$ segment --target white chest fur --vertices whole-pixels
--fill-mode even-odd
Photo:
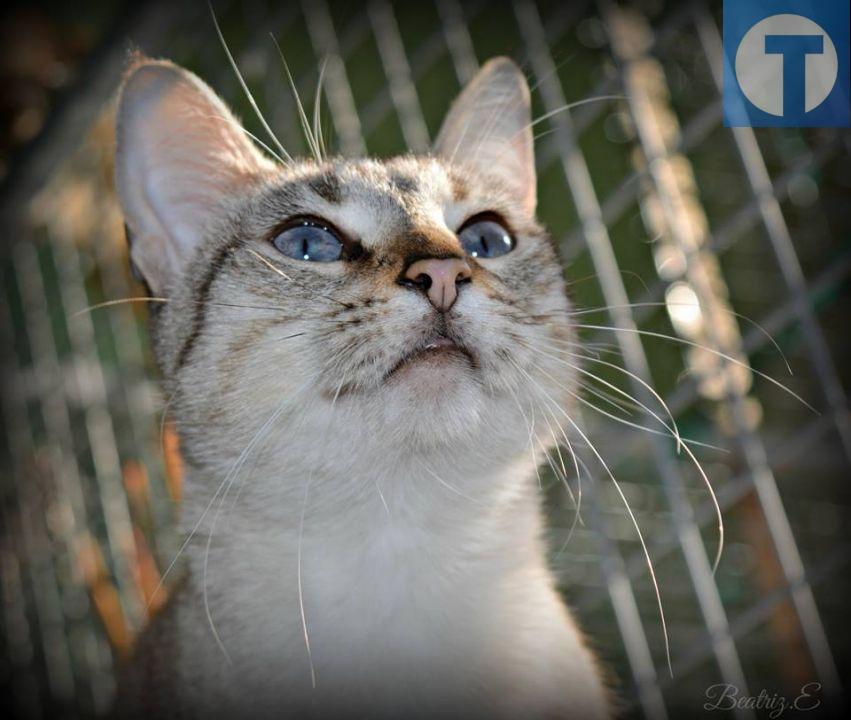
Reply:
[[[348,492],[339,492],[339,480],[309,474],[300,482],[278,477],[273,481],[250,478],[236,506],[224,501],[220,515],[211,509],[196,542],[186,551],[193,580],[179,600],[181,684],[213,713],[225,707],[244,708],[247,697],[259,715],[293,705],[330,715],[360,707],[385,715],[445,712],[459,716],[538,716],[583,708],[583,717],[606,716],[605,693],[590,654],[553,588],[540,539],[540,515],[533,481],[518,483],[515,475],[532,470],[526,459],[488,478],[446,476],[410,466],[400,472],[347,478]],[[281,490],[276,513],[257,511],[259,497],[269,503],[269,482]],[[488,488],[475,497],[464,492],[470,487]],[[204,532],[214,531],[208,550]]]

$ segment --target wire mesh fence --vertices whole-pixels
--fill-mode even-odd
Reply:
[[[321,65],[326,64],[322,108],[332,145],[343,155],[425,152],[451,99],[487,57],[506,53],[521,63],[533,86],[540,215],[558,243],[584,340],[599,358],[592,369],[610,386],[575,412],[594,448],[579,442],[580,476],[569,473],[572,494],[583,493],[579,522],[569,493],[552,472],[542,472],[554,569],[591,642],[617,676],[627,716],[660,718],[703,713],[710,686],[734,685],[742,696],[796,696],[808,682],[822,707],[838,709],[851,662],[847,627],[851,430],[846,391],[851,218],[846,206],[851,183],[849,131],[722,127],[720,3],[513,2],[347,3],[306,0],[302,3],[216,2],[215,13],[249,88],[290,154],[308,154],[292,94],[270,32],[282,47],[300,95],[312,104]],[[15,717],[89,716],[105,712],[112,694],[114,662],[128,649],[176,547],[173,524],[180,497],[180,461],[151,362],[141,305],[89,306],[142,294],[128,272],[122,222],[112,186],[112,97],[129,42],[183,64],[203,77],[239,111],[249,131],[262,134],[219,43],[207,7],[148,4],[99,23],[100,43],[75,67],[78,75],[3,183],[2,214],[3,479],[0,542],[0,679]],[[661,427],[618,392],[652,403],[648,384],[664,398],[715,488],[727,529],[727,549],[713,574],[717,532],[714,505],[698,471],[672,439],[633,426]],[[667,667],[665,641],[645,560],[625,500],[647,539],[667,616],[673,676]],[[737,718],[760,715],[752,706],[731,710]],[[623,488],[619,496],[605,466]]]

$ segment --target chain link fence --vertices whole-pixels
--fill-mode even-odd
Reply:
[[[848,625],[851,420],[848,409],[848,276],[851,269],[851,135],[847,129],[729,129],[722,126],[720,3],[643,0],[394,3],[274,2],[254,1],[213,5],[237,64],[263,112],[291,154],[308,154],[294,102],[270,32],[282,47],[300,95],[312,104],[321,65],[326,63],[322,103],[326,135],[341,155],[426,152],[450,101],[483,61],[496,54],[510,54],[526,72],[533,90],[540,216],[558,242],[584,339],[599,359],[591,368],[603,381],[576,414],[616,479],[647,540],[666,612],[673,674],[669,672],[655,594],[629,512],[592,448],[578,442],[581,478],[566,469],[571,494],[561,481],[558,455],[543,474],[553,565],[564,593],[604,661],[617,675],[626,716],[658,718],[700,715],[713,685],[730,684],[744,697],[797,695],[808,683],[821,707],[838,711],[851,660]],[[142,304],[93,305],[142,294],[128,272],[121,217],[112,186],[112,98],[130,44],[184,64],[204,78],[239,111],[249,131],[261,134],[203,4],[180,7],[150,3],[96,16],[90,46],[70,63],[71,77],[42,114],[39,131],[3,169],[0,325],[3,367],[0,550],[0,685],[13,717],[93,716],[107,710],[114,684],[113,668],[142,624],[158,581],[177,548],[173,522],[180,497],[179,455],[151,363]],[[655,423],[620,392],[647,399],[646,382],[664,398],[715,488],[727,530],[727,547],[714,574],[717,527],[713,502],[694,466],[671,438],[637,429]],[[757,718],[761,711],[743,705],[728,714]],[[578,523],[573,500],[583,497]]]

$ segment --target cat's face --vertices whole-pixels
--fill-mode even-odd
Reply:
[[[531,426],[555,428],[575,382],[567,364],[554,358],[571,338],[561,269],[547,237],[534,218],[535,191],[527,87],[514,65],[500,59],[487,65],[451,109],[432,156],[371,160],[303,161],[277,167],[260,157],[213,94],[195,78],[169,64],[145,62],[130,72],[118,111],[118,184],[132,240],[132,258],[154,293],[168,298],[154,320],[155,348],[185,438],[198,457],[228,456],[239,451],[264,420],[275,415],[289,432],[339,432],[405,446],[444,447],[477,443],[484,453],[512,452],[529,442]]]

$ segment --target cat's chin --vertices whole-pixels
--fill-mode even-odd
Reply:
[[[382,389],[374,398],[380,425],[375,435],[379,437],[392,437],[400,446],[448,450],[454,446],[465,446],[474,441],[490,406],[486,395],[476,377],[477,372],[470,356],[463,352],[446,350],[418,355],[398,367],[385,381]]]
[[[478,405],[477,398],[479,386],[474,377],[477,365],[472,355],[462,347],[450,341],[427,344],[401,359],[384,379],[384,390],[381,395],[388,408],[398,407],[405,410],[403,414],[410,415],[410,407],[418,408],[421,422],[423,415],[435,418],[459,413],[464,414],[471,404]]]
[[[393,384],[402,383],[426,383],[433,382],[440,386],[446,381],[453,381],[449,375],[469,371],[474,367],[475,362],[470,352],[455,342],[444,337],[438,337],[424,346],[405,356],[395,365],[387,375],[386,382]]]

